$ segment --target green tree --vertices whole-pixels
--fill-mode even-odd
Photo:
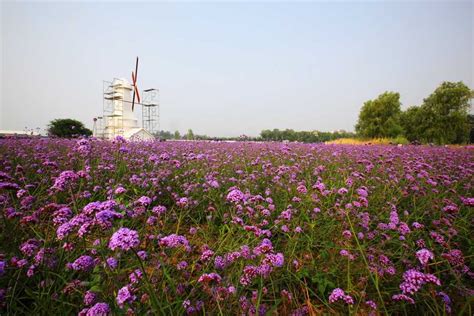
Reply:
[[[421,108],[416,106],[412,106],[402,113],[400,117],[400,123],[404,131],[404,136],[410,141],[420,141],[424,140],[423,133],[423,124],[427,124],[423,120],[426,118]]]
[[[188,129],[188,131],[186,135],[186,139],[189,140],[193,140],[194,138],[194,134],[192,130],[193,129]]]
[[[83,136],[92,136],[92,131],[86,128],[82,122],[72,119],[55,119],[50,122],[47,129],[49,137],[50,136],[65,138],[73,138]]]
[[[181,137],[180,132],[176,130],[174,133],[174,134],[173,138],[177,140],[180,139],[181,139]]]
[[[431,142],[439,144],[454,143],[465,143],[469,141],[470,129],[470,124],[468,114],[470,105],[469,102],[472,97],[472,92],[464,83],[460,82],[455,83],[451,82],[443,82],[429,97],[425,98],[423,104],[419,107],[411,107],[401,114],[401,124],[404,129],[406,138],[411,141],[417,140],[426,143]]]
[[[470,129],[469,143],[474,144],[474,116],[473,114],[469,114]]]
[[[173,134],[169,131],[159,130],[161,131],[156,132],[154,135],[157,139],[166,140],[171,139],[173,138]]]
[[[384,137],[395,137],[402,134],[403,130],[400,124],[400,118],[401,110],[400,97],[399,93],[391,92],[385,92],[376,99],[365,102],[361,109],[356,127],[356,131],[360,136],[369,138]]]
[[[272,140],[272,131],[270,130],[262,130],[260,134],[260,136],[263,140],[267,141]]]
[[[472,91],[462,82],[443,82],[430,96],[425,99],[421,107],[421,111],[423,116],[422,125],[424,129],[422,135],[426,142],[434,142],[438,144],[455,143],[464,143],[468,141],[469,137],[469,124],[468,113],[470,106],[470,100],[472,97]]]

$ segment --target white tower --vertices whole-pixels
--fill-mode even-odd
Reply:
[[[122,133],[130,129],[138,128],[138,119],[134,115],[132,111],[132,102],[131,95],[132,87],[127,80],[123,79],[115,79],[112,83],[113,98],[114,108],[113,114],[115,118],[112,122],[111,128],[123,129]]]
[[[145,140],[154,139],[153,135],[139,126],[138,120],[135,116],[132,110],[132,85],[125,79],[116,79],[109,83],[104,82],[104,119],[105,119],[102,137],[106,139],[112,139],[118,136],[122,136],[127,139],[138,140]]]

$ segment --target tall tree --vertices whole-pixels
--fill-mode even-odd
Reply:
[[[427,141],[434,142],[439,144],[452,143],[463,143],[468,141],[469,135],[469,126],[468,113],[472,96],[472,91],[462,82],[443,82],[430,96],[425,99],[421,107],[424,116],[423,125],[426,129],[424,137]]]
[[[48,126],[48,135],[57,137],[66,138],[71,138],[83,136],[88,136],[92,135],[92,131],[86,128],[82,122],[72,119],[55,119],[50,122]]]
[[[474,116],[473,114],[469,114],[468,116],[470,125],[470,129],[469,142],[472,144],[474,144]]]
[[[188,131],[186,135],[186,139],[189,140],[193,140],[194,138],[194,134],[192,130],[193,129],[188,129]]]
[[[470,125],[468,115],[470,105],[469,103],[472,96],[472,92],[463,82],[443,82],[431,95],[424,99],[423,104],[419,107],[410,107],[401,115],[401,124],[404,129],[406,138],[411,141],[416,140],[424,142],[431,142],[439,144],[454,143],[465,143],[469,141]]]
[[[363,137],[373,138],[380,137],[395,137],[401,134],[403,130],[400,124],[400,118],[401,110],[400,97],[399,93],[393,92],[385,92],[373,100],[366,101],[361,109],[356,127],[356,130],[359,135]]]
[[[416,106],[412,106],[403,112],[400,117],[400,123],[404,131],[404,136],[410,141],[424,141],[423,134],[423,130],[427,128],[423,125],[426,118],[421,108]]]

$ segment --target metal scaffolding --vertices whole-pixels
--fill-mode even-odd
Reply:
[[[143,99],[141,104],[142,106],[142,127],[149,132],[154,135],[158,133],[160,129],[159,114],[159,90],[154,88],[150,89],[147,89],[142,92],[142,97]]]
[[[111,81],[103,81],[103,127],[100,139],[101,138],[106,139],[110,139],[114,137],[119,135],[123,135],[123,118],[122,114],[123,110],[123,96],[118,94],[117,94]]]
[[[124,136],[124,103],[132,103],[121,93],[117,92],[119,89],[113,84],[123,79],[114,78],[114,81],[103,81],[103,112],[102,116],[94,117],[93,134],[96,138],[107,139],[111,139],[117,136]],[[160,127],[159,117],[159,90],[152,88],[141,91],[142,98],[141,103],[135,102],[135,106],[141,106],[141,127],[153,135],[157,135]],[[138,109],[135,110],[140,113]]]

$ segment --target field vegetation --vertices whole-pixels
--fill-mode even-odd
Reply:
[[[412,315],[416,313],[437,315],[454,314],[472,315],[473,279],[473,150],[465,147],[391,146],[382,145],[358,146],[289,143],[153,142],[130,143],[118,138],[111,142],[88,139],[0,139],[0,314],[57,315],[119,315],[244,314],[248,315],[385,314]]]

